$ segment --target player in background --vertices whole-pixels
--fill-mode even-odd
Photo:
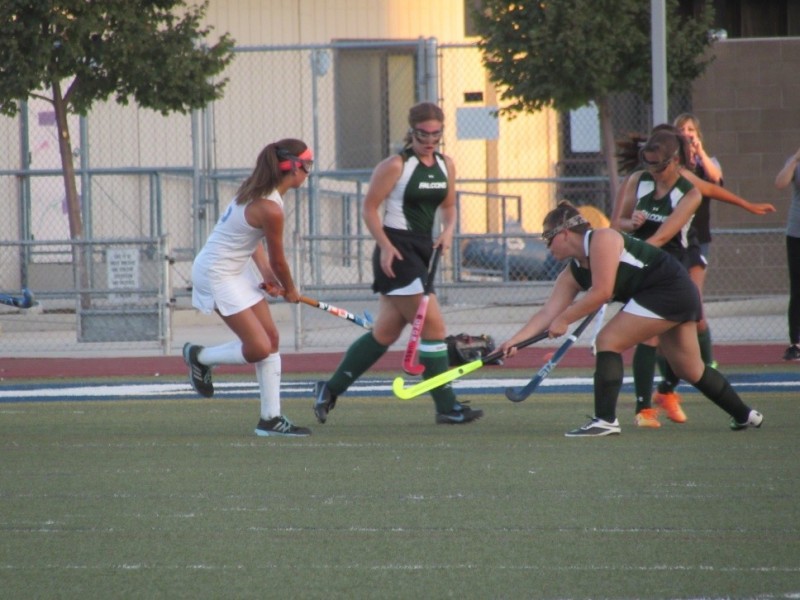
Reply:
[[[655,213],[651,216],[652,223],[639,230],[646,218],[645,211],[636,212],[639,189],[639,183],[646,170],[641,170],[644,164],[643,151],[649,139],[634,133],[617,142],[620,171],[627,174],[617,198],[611,220],[614,228],[630,232],[637,237],[644,238],[655,232],[664,215]],[[764,203],[751,203],[716,184],[702,179],[686,167],[691,153],[691,148],[675,126],[665,124],[654,127],[650,139],[657,135],[667,138],[676,135],[680,146],[674,159],[655,166],[655,170],[663,166],[663,172],[649,176],[654,179],[660,178],[691,185],[704,197],[734,204],[754,214],[762,215],[775,211],[774,205]],[[635,421],[639,427],[660,428],[657,410],[652,407],[652,398],[656,361],[656,339],[636,346],[633,361],[634,384],[636,401]],[[673,224],[679,224],[680,235],[675,237],[664,249],[673,253],[687,269],[702,295],[705,270],[707,263],[701,252],[696,233],[692,226],[696,208],[694,213],[683,212],[681,219],[687,219],[685,223],[678,223],[673,216]],[[672,421],[683,424],[687,418],[680,404],[680,396],[673,390],[679,379],[669,370],[672,392],[657,393],[656,399]],[[662,197],[654,198],[651,193],[648,201],[661,205],[661,211],[672,211],[671,205],[680,198],[679,192],[673,190],[668,195],[662,180]],[[697,327],[707,329],[703,315]],[[654,165],[650,165],[650,170],[654,170]]]
[[[281,413],[280,389],[281,359],[279,352],[279,332],[274,322],[267,302],[259,286],[263,282],[268,284],[272,296],[282,295],[287,302],[298,303],[300,298],[284,252],[284,197],[288,190],[298,188],[305,182],[313,164],[312,152],[303,141],[295,139],[283,139],[265,146],[259,154],[253,171],[240,186],[193,263],[192,275],[193,289],[192,298],[193,306],[204,313],[216,312],[239,339],[229,343],[208,347],[187,343],[183,349],[184,359],[189,367],[190,380],[195,390],[204,397],[213,396],[212,367],[220,364],[237,365],[251,363],[255,365],[260,397],[260,418],[255,430],[257,436],[308,436],[312,431],[295,425]]]
[[[788,331],[790,344],[783,356],[783,360],[800,360],[800,149],[798,149],[786,162],[777,175],[775,181],[776,188],[783,189],[792,184],[792,197],[788,215],[786,234],[787,261],[789,272],[790,293],[788,308]]]

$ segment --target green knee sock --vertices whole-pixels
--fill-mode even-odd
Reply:
[[[419,362],[424,366],[423,379],[428,379],[449,369],[449,363],[446,343],[442,340],[422,340],[419,345]],[[449,384],[430,390],[435,404],[437,412],[441,414],[452,412],[456,402],[456,397],[451,385]]]
[[[328,382],[328,389],[335,395],[341,395],[356,380],[376,362],[381,358],[388,348],[377,341],[371,333],[366,333],[350,345],[337,369]]]
[[[656,348],[645,344],[638,344],[634,353],[632,366],[633,370],[634,383],[636,403],[636,414],[643,409],[652,407],[651,401],[656,362]]]
[[[713,356],[713,347],[710,329],[707,329],[702,332],[698,331],[698,342],[699,342],[701,357],[705,365],[712,365],[714,361]]]

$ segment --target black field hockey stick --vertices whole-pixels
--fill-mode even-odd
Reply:
[[[356,315],[347,310],[322,301],[305,296],[300,296],[300,302],[313,307],[318,308],[331,314],[349,321],[366,329],[371,330],[373,325],[373,317],[365,310],[362,316]],[[267,283],[262,283],[259,286],[262,290],[275,289]],[[283,295],[280,291],[278,295]]]
[[[446,384],[467,374],[477,370],[503,356],[503,350],[496,350],[486,356],[444,372],[406,388],[402,377],[394,378],[392,389],[395,395],[399,398],[405,400],[416,397],[426,392]],[[526,339],[513,346],[517,348],[522,348],[547,338],[550,333],[546,331]]]
[[[403,370],[407,373],[413,375],[419,375],[423,373],[425,369],[424,365],[418,364],[414,364],[421,338],[421,334],[425,319],[429,302],[429,298],[441,252],[441,247],[437,246],[434,250],[425,284],[423,290],[423,295],[420,301],[416,314],[412,323],[412,331],[405,352],[403,362]]]
[[[550,373],[556,366],[598,313],[600,311],[595,311],[586,317],[580,325],[569,335],[567,339],[555,353],[552,357],[525,386],[517,390],[511,387],[506,388],[505,394],[508,399],[513,402],[520,402],[526,399]]]

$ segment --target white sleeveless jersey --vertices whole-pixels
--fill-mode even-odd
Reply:
[[[243,271],[256,248],[264,237],[263,230],[252,226],[246,222],[245,210],[249,203],[237,204],[235,197],[220,218],[195,261],[211,274],[221,276],[238,274]],[[283,209],[283,199],[276,190],[265,198],[276,203]]]

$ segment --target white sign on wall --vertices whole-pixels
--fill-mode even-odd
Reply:
[[[114,248],[107,250],[107,271],[108,289],[113,290],[125,290],[131,292],[137,291],[140,286],[140,275],[139,252],[137,248]],[[124,302],[138,299],[138,295],[129,293],[123,294],[110,293],[109,300],[115,302]]]

